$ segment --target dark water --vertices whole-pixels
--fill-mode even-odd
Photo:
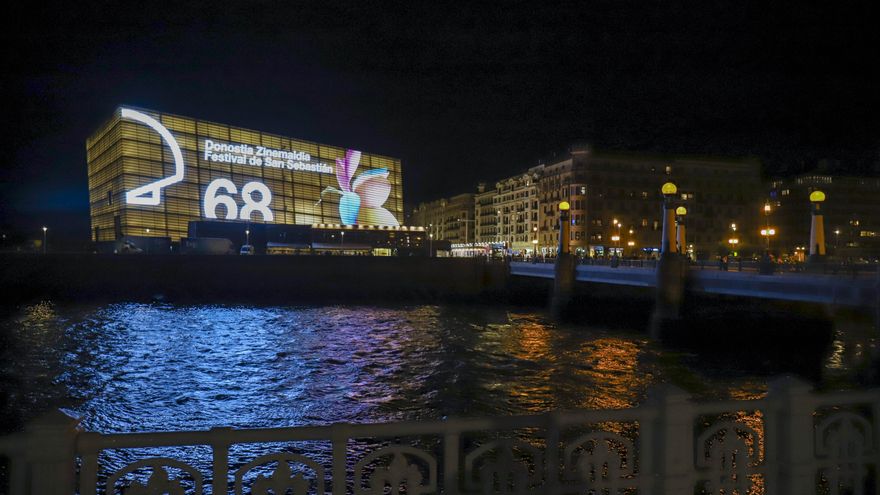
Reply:
[[[772,374],[788,370],[773,368],[774,359],[792,353],[783,342],[778,348],[753,349],[735,336],[719,337],[718,349],[680,350],[650,342],[644,333],[555,323],[541,312],[484,306],[310,307],[194,306],[127,304],[60,306],[44,303],[12,311],[2,322],[2,387],[4,432],[14,429],[41,412],[58,406],[80,416],[86,430],[105,432],[206,429],[214,426],[255,427],[521,414],[573,408],[622,408],[639,405],[654,384],[674,383],[701,399],[762,397]],[[818,377],[816,386],[828,388],[864,387],[864,373],[878,349],[874,331],[866,324],[839,322],[834,341],[821,356],[799,358],[804,372]],[[199,464],[209,465],[210,452],[189,450]],[[128,458],[110,458],[104,461],[119,465]],[[240,452],[241,460],[260,452]],[[733,357],[718,350],[736,348]]]
[[[278,426],[528,413],[560,408],[620,408],[639,404],[652,384],[671,381],[701,398],[758,397],[766,391],[766,371],[738,367],[737,360],[721,360],[711,352],[685,352],[650,343],[643,333],[555,324],[543,314],[483,306],[325,307],[186,306],[134,304],[65,307],[46,303],[27,307],[5,318],[2,331],[6,342],[2,368],[5,417],[12,424],[52,407],[63,407],[83,417],[86,429],[104,432],[199,429],[220,425],[243,427]],[[853,324],[843,329],[817,365],[825,386],[858,387],[858,369],[877,348],[873,333]],[[787,350],[757,349],[769,360]],[[748,342],[719,342],[747,348]]]

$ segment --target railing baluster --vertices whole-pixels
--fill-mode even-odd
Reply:
[[[447,430],[444,439],[443,470],[443,492],[448,495],[454,495],[458,493],[459,489],[459,470],[460,436],[459,432],[451,432]]]
[[[25,494],[26,484],[27,469],[26,461],[23,455],[20,455],[10,458],[10,489],[12,494]]]
[[[213,470],[212,485],[212,489],[213,495],[227,495],[229,487],[228,473],[229,467],[229,433],[233,429],[229,427],[216,427],[211,429],[212,441]]]
[[[333,449],[332,462],[332,491],[333,495],[346,495],[347,491],[347,446],[349,438],[348,430],[346,425],[334,425],[331,431],[332,451]],[[355,480],[356,484],[360,480]]]
[[[644,417],[638,420],[638,435],[635,446],[637,452],[633,453],[632,459],[637,460],[638,465],[637,478],[639,481],[639,488],[638,493],[644,493],[648,495],[662,495],[656,491],[657,485],[654,476],[657,462],[655,458],[655,448],[654,441],[657,436],[655,419],[645,419]],[[656,409],[650,405],[643,405],[649,416],[653,416],[650,412]]]
[[[79,488],[79,493],[82,495],[96,495],[97,491],[98,457],[98,452],[90,452],[82,455],[82,465],[80,473]]]
[[[560,436],[559,418],[557,413],[551,413],[547,415],[546,436],[545,473],[545,480],[547,492],[551,494],[559,493],[559,486],[562,475],[561,470],[561,466],[559,458]]]
[[[98,488],[98,474],[100,470],[99,460],[99,456],[101,452],[99,445],[102,435],[94,432],[83,432],[78,435],[76,448],[78,453],[82,459],[79,481],[79,493],[82,495],[96,495]]]

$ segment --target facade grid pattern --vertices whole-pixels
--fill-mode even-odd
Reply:
[[[306,225],[319,224],[340,224],[339,194],[320,194],[327,187],[339,188],[336,174],[210,161],[205,159],[205,141],[265,147],[276,150],[306,152],[312,157],[312,162],[321,162],[336,170],[336,159],[345,157],[347,149],[179,116],[142,110],[165,126],[180,146],[185,166],[184,180],[162,189],[160,205],[126,204],[125,192],[174,174],[174,160],[170,149],[158,133],[141,123],[122,118],[120,109],[86,141],[90,209],[94,241],[111,241],[128,235],[139,236],[170,237],[173,242],[187,236],[188,222],[204,220],[203,201],[208,183],[219,178],[232,180],[240,195],[243,185],[254,180],[265,184],[272,193],[270,208],[274,217],[273,223]],[[403,219],[403,205],[401,163],[399,159],[362,152],[356,176],[365,171],[383,168],[387,170],[390,193],[383,206],[399,221]],[[240,222],[266,222],[258,212]],[[219,220],[226,217],[226,207],[221,205],[215,211]]]

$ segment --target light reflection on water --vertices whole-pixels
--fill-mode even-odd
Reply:
[[[28,416],[51,407],[64,407],[83,416],[86,429],[107,432],[197,429],[220,425],[240,427],[279,426],[540,412],[554,409],[631,407],[642,401],[650,384],[667,379],[657,357],[663,350],[648,342],[644,334],[558,325],[541,314],[510,312],[503,308],[452,306],[361,307],[274,307],[114,304],[89,308],[42,304],[29,307],[3,324],[13,337],[4,369],[17,382],[8,387],[12,415]],[[736,379],[728,384],[728,395],[740,393]]]
[[[711,359],[690,358],[685,366],[674,353],[648,341],[644,333],[557,324],[542,314],[482,306],[316,307],[186,306],[138,304],[64,307],[41,304],[28,307],[1,323],[10,344],[3,356],[3,419],[22,420],[53,407],[63,407],[83,417],[84,429],[103,432],[206,429],[214,426],[253,427],[311,425],[338,422],[377,422],[410,419],[538,413],[554,409],[613,409],[637,406],[654,383],[671,382],[686,388],[698,381],[703,388],[691,391],[701,398],[754,399],[766,394],[766,379],[733,368],[704,374],[700,367],[712,368]],[[835,373],[846,367],[844,346],[858,353],[866,344],[846,344],[838,340],[825,365]],[[760,415],[742,412],[737,417],[759,431]],[[611,428],[622,434],[632,430],[631,424]]]

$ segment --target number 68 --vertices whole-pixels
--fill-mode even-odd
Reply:
[[[273,212],[269,208],[272,197],[271,192],[265,184],[258,182],[249,182],[242,187],[241,194],[244,204],[239,213],[238,206],[232,196],[217,193],[221,188],[230,194],[235,194],[239,191],[231,180],[220,178],[211,182],[206,189],[203,204],[205,218],[217,219],[216,208],[219,203],[226,207],[226,214],[225,219],[230,220],[240,219],[245,220],[250,220],[251,214],[257,212],[261,214],[263,221],[270,222],[274,220]],[[252,195],[254,191],[260,193],[260,201],[255,201]]]

